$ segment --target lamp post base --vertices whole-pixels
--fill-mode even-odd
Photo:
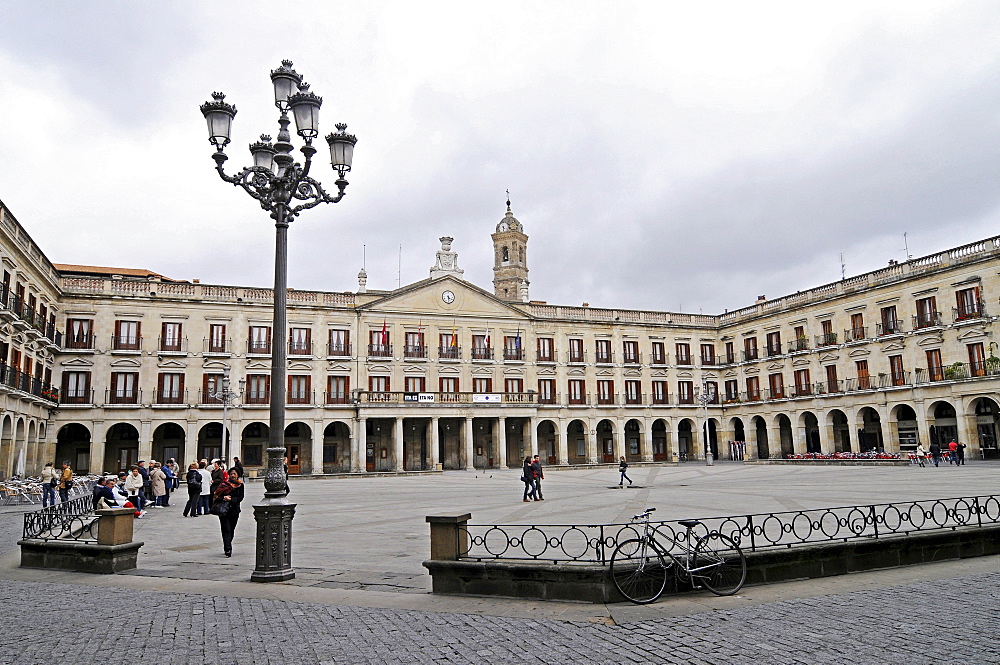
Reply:
[[[290,503],[283,497],[265,497],[262,502],[254,505],[254,517],[257,524],[256,551],[256,565],[250,581],[259,582],[279,582],[295,578],[295,572],[291,565],[292,520],[294,516],[296,504]]]

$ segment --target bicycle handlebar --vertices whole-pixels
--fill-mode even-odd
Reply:
[[[643,519],[648,517],[650,513],[655,512],[656,508],[649,508],[645,509],[643,513],[633,516],[632,520],[635,521]]]

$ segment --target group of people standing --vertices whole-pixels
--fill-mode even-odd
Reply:
[[[946,460],[951,464],[958,466],[965,465],[965,452],[966,444],[951,440],[947,446],[947,450],[942,450],[941,445],[936,442],[932,442],[929,448],[930,454],[935,467],[938,467],[943,456],[947,455]],[[924,449],[922,444],[918,444],[916,451],[916,456],[919,466],[924,467],[927,453]]]
[[[525,457],[523,464],[523,474],[521,479],[524,484],[524,491],[523,500],[524,502],[545,500],[542,495],[541,482],[544,478],[544,474],[540,460],[539,455]]]
[[[53,461],[46,463],[40,475],[43,493],[43,508],[56,505],[55,493],[58,488],[61,503],[69,500],[69,491],[73,485],[73,472],[68,461],[63,461],[60,469],[55,469]]]

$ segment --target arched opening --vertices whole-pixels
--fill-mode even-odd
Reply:
[[[495,420],[491,418],[473,418],[473,448],[474,460],[473,464],[475,468],[484,469],[491,467],[495,462],[497,453],[495,447],[494,424]]]
[[[221,422],[211,422],[204,425],[199,431],[198,437],[197,454],[198,459],[207,459],[211,465],[211,460],[222,458],[222,433],[223,431]]]
[[[14,431],[12,419],[8,416],[3,417],[2,434],[0,434],[0,476],[9,476],[14,458]],[[67,457],[65,461],[70,461],[71,457]]]
[[[859,442],[858,444],[860,452],[875,451],[879,451],[884,449],[883,437],[879,413],[874,409],[870,407],[864,407],[859,413],[862,421],[858,433]]]
[[[614,426],[610,420],[605,419],[600,421],[597,426],[597,435],[602,457],[603,463],[615,463],[617,459],[615,452],[615,437]]]
[[[914,451],[918,443],[918,434],[917,415],[914,409],[910,405],[903,404],[895,407],[893,411],[896,426],[898,446],[900,451]]]
[[[294,422],[287,425],[285,429],[285,447],[289,474],[298,474],[311,472],[311,428],[303,422]]]
[[[520,418],[507,418],[504,425],[505,431],[504,435],[506,443],[505,452],[505,463],[509,469],[516,463],[520,466],[524,456],[531,454],[539,454],[543,460],[548,458],[548,446],[540,437],[537,442],[539,450],[535,451],[530,450],[530,440],[526,440],[525,433],[528,419]]]
[[[642,437],[641,424],[637,419],[630,419],[625,424],[625,455],[628,461],[641,461],[641,454],[642,448],[641,441]]]
[[[718,431],[717,422],[715,418],[710,418],[704,423],[702,425],[702,441],[707,440],[714,459],[719,459],[718,440]],[[706,434],[706,424],[707,422],[707,437]]]
[[[438,421],[439,435],[439,453],[438,457],[443,469],[448,470],[464,469],[463,438],[463,429],[465,420],[461,418],[442,418]],[[368,471],[375,470],[377,462],[381,463],[380,457],[383,449],[369,437],[366,466]],[[369,432],[372,431],[371,424],[373,420],[369,419]]]
[[[833,432],[834,441],[833,450],[836,452],[849,452],[852,450],[851,441],[850,425],[846,414],[840,410],[836,409],[831,411],[828,415]]]
[[[18,418],[15,425],[13,465],[12,466],[12,475],[16,475],[20,477],[24,477],[26,466],[27,428],[24,419]]]
[[[985,397],[981,397],[975,401],[974,409],[977,427],[977,434],[979,446],[984,459],[995,459],[999,457],[997,440],[998,424],[1000,424],[1000,408],[995,400]]]
[[[822,453],[818,418],[811,412],[804,412],[801,417],[801,422],[804,429],[805,439],[805,448],[808,453]]]
[[[756,437],[756,441],[757,455],[758,459],[768,459],[770,456],[767,427],[765,421],[761,416],[756,416],[752,419],[752,423]]]
[[[692,434],[693,430],[693,422],[689,419],[684,418],[679,422],[677,430],[677,443],[678,455],[681,462],[690,459],[694,460],[693,438]]]
[[[175,423],[165,423],[158,426],[153,433],[153,458],[159,461],[167,461],[173,459],[186,468],[187,464],[194,460],[183,460],[185,436],[183,427]]]
[[[742,460],[746,459],[746,435],[744,425],[741,418],[732,417],[729,424],[730,429],[733,433],[733,439],[729,445],[729,459],[734,460]]]
[[[266,464],[266,458],[265,451],[268,445],[269,435],[269,426],[263,422],[255,421],[245,425],[241,434],[240,443],[244,468],[255,467],[259,469]]]
[[[931,443],[937,443],[943,450],[947,450],[948,443],[957,439],[957,416],[955,408],[948,402],[940,401],[932,404],[930,408],[931,416],[929,430]]]
[[[352,459],[350,429],[344,422],[335,422],[326,426],[324,430],[323,449],[323,473],[346,473],[351,471],[351,465]]]
[[[791,422],[788,416],[784,414],[779,414],[776,419],[779,431],[780,449],[782,458],[786,458],[794,454],[794,448],[792,427]]]
[[[139,434],[136,427],[128,423],[116,423],[107,431],[105,449],[105,461],[113,471],[126,471],[139,462]]]
[[[539,454],[547,458],[547,464],[556,464],[557,460],[556,449],[557,451],[557,430],[554,422],[550,420],[544,420],[537,425],[537,438],[539,449]],[[508,464],[512,469],[517,461],[516,456],[508,455]]]
[[[651,431],[652,441],[652,452],[654,461],[668,461],[669,457],[667,447],[667,427],[666,422],[662,419],[658,419],[653,422]]]
[[[580,420],[573,420],[568,424],[567,430],[568,455],[570,464],[583,464],[587,463],[587,431],[584,422]]]

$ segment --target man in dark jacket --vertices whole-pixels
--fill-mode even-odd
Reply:
[[[224,467],[224,462],[217,459],[212,462],[211,475],[212,480],[210,488],[211,496],[214,497],[215,491],[227,477],[227,473]]]
[[[541,482],[544,478],[542,467],[539,455],[535,454],[533,457],[531,467],[534,477],[536,500],[543,500],[541,486]]]
[[[239,457],[233,456],[233,464],[232,468],[236,469],[239,478],[244,478],[244,469],[241,461]]]
[[[107,480],[104,476],[98,478],[92,490],[94,511],[96,511],[99,507],[99,502],[101,498],[104,498],[110,506],[115,506],[116,499],[111,489],[107,485]]]
[[[138,493],[138,500],[140,505],[136,507],[139,511],[143,510],[147,500],[147,496],[150,492],[151,483],[148,469],[147,469],[145,460],[140,460],[138,463],[139,472],[143,479],[143,484]]]

